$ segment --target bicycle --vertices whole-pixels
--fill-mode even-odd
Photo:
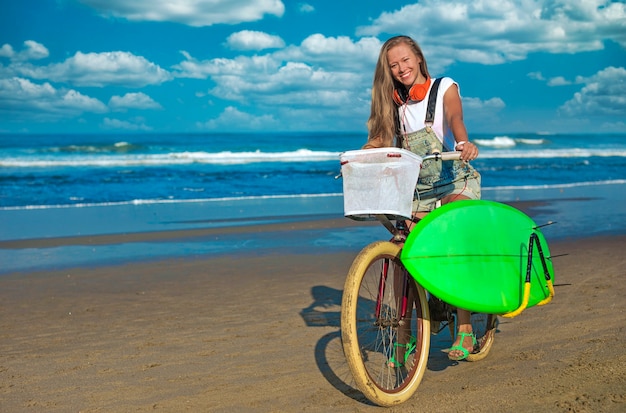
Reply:
[[[411,216],[411,205],[419,168],[414,173],[415,163],[399,167],[399,174],[392,166],[389,176],[395,187],[388,191],[384,182],[378,184],[380,191],[357,200],[357,205],[347,205],[346,188],[344,180],[344,191],[346,216],[358,220],[377,219],[392,233],[390,241],[376,241],[363,248],[354,260],[346,278],[342,300],[341,321],[341,332],[343,351],[357,388],[371,401],[380,406],[392,406],[405,402],[416,392],[426,370],[430,346],[430,335],[438,333],[447,325],[453,338],[455,334],[454,308],[428,292],[412,278],[400,260],[401,249],[409,233],[406,222]],[[475,313],[470,317],[478,345],[466,360],[475,361],[484,359],[492,347],[498,320],[497,315]],[[448,152],[421,157],[418,162],[458,160],[461,152]],[[368,149],[368,151],[388,152],[386,156],[396,158],[416,156],[404,150],[392,148]],[[379,171],[364,172],[356,187],[362,187],[365,182],[372,179],[371,172],[377,175]],[[399,180],[404,173],[408,174],[405,184]],[[383,205],[388,198],[393,198],[389,205]],[[395,199],[396,192],[401,199]]]

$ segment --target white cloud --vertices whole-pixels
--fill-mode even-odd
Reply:
[[[423,0],[418,3],[407,5],[396,11],[383,13],[370,24],[357,29],[357,35],[378,35],[384,33],[405,33],[414,37],[424,47],[426,56],[435,55],[438,59],[447,58],[453,60],[486,64],[496,64],[523,59],[532,52],[571,53],[603,49],[603,40],[611,39],[626,47],[626,31],[623,23],[626,18],[626,5],[622,2],[611,2],[604,0],[587,1],[567,0],[552,1],[530,0],[523,1],[509,0],[442,1],[432,0]]]
[[[284,14],[285,7],[282,1],[278,0],[179,0],[175,1],[167,0],[79,0],[80,2],[97,10],[104,16],[122,18],[134,21],[149,21],[174,22],[197,27],[219,24],[234,24],[257,21],[263,19],[265,15],[272,15],[280,17]]]
[[[500,111],[506,106],[504,101],[500,97],[495,97],[485,100],[473,97],[463,97],[462,101],[464,113],[464,118],[468,121],[478,119],[487,124],[496,124],[500,122],[499,117]]]
[[[101,125],[102,129],[117,129],[131,131],[138,131],[136,130],[149,131],[153,129],[145,125],[142,118],[135,119],[135,122],[131,121],[115,119],[105,117]]]
[[[196,95],[202,98],[207,94],[222,100],[238,102],[240,111],[253,106],[256,113],[265,111],[274,114],[275,119],[280,119],[280,129],[321,130],[330,128],[355,129],[355,119],[363,119],[357,122],[363,129],[368,115],[372,70],[377,58],[381,43],[378,39],[369,37],[353,41],[347,37],[326,37],[320,34],[307,37],[298,47],[293,45],[270,53],[252,56],[239,56],[232,59],[220,58],[204,60],[196,59],[186,52],[182,52],[185,59],[174,67],[175,76],[209,80],[212,84],[206,93],[202,91]],[[205,128],[215,128],[224,116],[201,125]],[[334,119],[333,125],[327,125],[328,119]]]
[[[12,46],[8,44],[4,44],[0,49],[0,57],[6,57],[14,61],[19,61],[36,60],[45,58],[49,56],[49,52],[47,48],[43,45],[37,42],[30,40],[24,42],[25,48],[19,52],[15,52]]]
[[[541,72],[531,72],[526,75],[532,79],[544,82],[549,86],[553,87],[570,85],[573,83],[562,76],[558,76],[548,79],[546,79]],[[582,83],[582,80],[578,79],[577,83]]]
[[[0,49],[0,57],[4,57],[11,58],[15,53],[11,45],[7,44],[4,44]]]
[[[315,7],[307,3],[299,3],[298,6],[298,10],[299,12],[304,14],[307,13],[311,13],[315,11]]]
[[[174,69],[178,71],[175,75],[179,77],[202,79],[209,77],[221,75],[235,77],[258,76],[268,75],[277,71],[280,66],[280,61],[274,59],[271,55],[255,56],[250,57],[240,56],[233,59],[222,58],[200,61],[194,58],[188,52],[182,52],[185,57],[184,61],[174,66]]]
[[[279,68],[275,73],[261,74],[250,69],[248,76],[233,76],[227,73],[217,74],[210,78],[218,84],[209,90],[209,94],[218,98],[239,102],[238,109],[231,107],[218,118],[202,124],[202,128],[246,129],[258,126],[260,130],[272,126],[279,130],[354,130],[356,119],[363,119],[358,124],[364,128],[369,108],[369,95],[365,89],[356,89],[352,86],[361,81],[360,74],[345,72],[330,72],[301,63],[290,62]],[[258,119],[247,120],[238,118],[240,110],[244,110],[249,106],[257,113],[272,113],[271,118],[266,115]]]
[[[291,46],[266,54],[249,57],[245,56],[239,56],[232,59],[222,58],[201,61],[194,58],[187,51],[181,51],[186,60],[174,66],[175,76],[201,79],[221,74],[228,74],[232,76],[251,76],[274,73],[281,67],[288,63],[315,65],[329,72],[348,71],[367,79],[367,83],[371,83],[371,75],[382,43],[378,39],[371,37],[362,38],[354,42],[348,37],[326,37],[321,34],[314,34],[304,39],[300,46]]]
[[[101,87],[114,85],[116,86],[137,87],[162,83],[171,79],[171,74],[157,65],[140,56],[133,55],[132,53],[119,51],[96,53],[83,53],[79,51],[63,62],[38,67],[27,64],[13,67],[20,75],[36,79],[45,79],[57,82],[63,82],[78,86],[90,86]]]
[[[364,37],[354,41],[347,36],[331,37],[327,37],[320,33],[311,35],[304,39],[299,47],[291,47],[275,53],[275,57],[285,60],[298,60],[307,62],[316,63],[323,65],[329,70],[340,68],[347,69],[354,71],[367,71],[369,77],[377,60],[382,42],[374,37]]]
[[[364,89],[352,90],[354,86],[362,83],[364,72],[338,71],[330,71],[301,62],[285,62],[273,55],[246,57],[241,56],[234,59],[213,59],[205,61],[198,61],[187,55],[188,59],[177,66],[181,77],[209,78],[216,84],[208,93],[221,99],[259,104],[274,105],[281,104],[287,106],[299,105],[328,106],[336,107],[349,104],[356,98],[355,93],[363,94]]]
[[[572,83],[561,76],[557,76],[552,78],[548,80],[547,85],[550,86],[562,86],[569,85]]]
[[[278,126],[278,123],[271,114],[256,116],[248,113],[242,112],[235,107],[229,106],[216,118],[204,122],[200,122],[195,125],[200,129],[222,129],[231,131],[254,130],[266,130],[266,129]]]
[[[27,48],[18,55],[20,59],[27,60],[36,60],[45,58],[49,56],[49,52],[47,48],[43,45],[37,42],[30,40],[28,40],[23,43]]]
[[[161,105],[155,101],[147,95],[141,92],[136,93],[128,93],[123,96],[112,96],[109,102],[109,107],[114,110],[118,111],[128,109],[162,109]]]
[[[196,96],[215,106],[232,105],[218,117],[200,125],[205,128],[230,127],[230,122],[242,122],[246,125],[272,124],[283,129],[332,128],[349,119],[353,128],[364,126],[368,113],[373,70],[382,42],[376,37],[401,32],[412,35],[423,45],[432,73],[444,73],[445,66],[457,61],[493,64],[522,59],[533,52],[566,53],[603,48],[602,39],[611,39],[625,45],[623,28],[619,23],[619,16],[624,16],[624,5],[599,0],[585,3],[571,0],[542,1],[478,0],[472,2],[424,0],[395,11],[381,14],[369,26],[358,29],[356,33],[364,37],[329,36],[319,33],[311,34],[299,43],[285,45],[283,38],[269,33],[283,28],[270,29],[266,32],[247,30],[238,31],[227,38],[225,45],[234,50],[261,51],[253,56],[220,57],[208,59],[195,58],[185,51],[179,64],[165,69],[141,56],[119,51],[96,53],[78,52],[65,60],[45,65],[35,65],[34,59],[48,56],[47,48],[36,42],[26,41],[22,50],[17,50],[7,43],[0,48],[0,58],[8,58],[12,63],[0,67],[0,78],[40,79],[58,95],[69,91],[58,88],[57,82],[77,88],[116,86],[138,88],[148,85],[158,85],[177,77],[181,88],[196,87]],[[258,1],[164,1],[80,0],[105,14],[134,20],[175,21],[196,26],[205,25],[216,15],[234,16],[237,6],[257,4],[257,10],[271,10],[270,4],[283,2]],[[560,76],[546,79],[540,71],[528,73],[528,77],[552,86],[579,83],[582,90],[560,109],[563,114],[576,113],[588,101],[596,102],[593,110],[597,111],[600,100],[591,87],[593,79],[577,78],[572,81]],[[146,94],[115,92],[107,104],[101,110],[156,109],[162,107]],[[506,106],[502,99],[463,98],[468,120],[477,112],[493,114]],[[146,125],[136,120],[125,125],[112,118],[101,126],[112,128],[140,129]],[[619,102],[622,91],[610,99],[605,96],[602,104]],[[175,96],[189,104],[193,92]],[[266,11],[258,16],[280,15]],[[293,12],[315,11],[306,7]],[[328,119],[333,119],[333,125],[323,125]],[[216,47],[223,39],[213,39]],[[73,90],[85,99],[92,98]],[[210,3],[215,10],[207,12]],[[193,81],[181,78],[207,80]]]
[[[374,50],[377,52],[381,43],[372,38],[362,38],[355,43],[348,36],[331,37],[327,37],[321,34],[313,34],[306,38],[301,45],[301,49],[305,55],[317,55],[330,54],[335,55],[356,54],[369,54],[373,51],[371,45],[375,46]]]
[[[624,130],[626,130],[626,122],[620,121],[617,121],[613,122],[603,122],[600,124],[600,128],[604,131],[609,132],[618,132],[623,133]]]
[[[545,79],[542,73],[540,72],[530,72],[526,75],[530,78],[535,80],[544,81]]]
[[[491,110],[500,110],[506,106],[503,100],[497,97],[486,100],[482,100],[478,98],[473,98],[469,97],[467,98],[463,98],[462,101],[464,108],[468,109],[477,110],[484,110],[482,109]]]
[[[102,113],[109,111],[101,101],[84,95],[73,89],[56,89],[50,83],[37,84],[23,78],[14,77],[9,79],[0,79],[0,113],[10,113],[19,118],[26,116],[39,120],[53,118],[77,116],[85,112]]]
[[[612,116],[618,119],[622,119],[626,118],[626,70],[622,67],[607,67],[584,81],[585,86],[578,92],[560,108],[560,112],[565,115],[574,117],[581,116],[589,117],[598,116]]]
[[[257,31],[244,30],[231,34],[226,41],[226,45],[230,48],[236,50],[260,50],[274,48],[281,48],[285,46],[284,40],[280,37]]]
[[[233,59],[219,58],[204,60],[195,59],[188,52],[182,52],[186,59],[174,66],[176,76],[200,79],[208,78],[216,84],[209,90],[210,94],[221,99],[265,105],[303,106],[310,105],[314,107],[324,106],[338,108],[358,101],[370,99],[367,88],[371,83],[371,75],[381,44],[379,40],[374,38],[362,38],[355,42],[347,37],[325,37],[319,33],[306,38],[300,46],[292,46],[263,55],[247,56],[239,56]]]

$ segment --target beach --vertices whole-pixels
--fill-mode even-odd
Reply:
[[[59,267],[11,270],[0,276],[0,412],[128,412],[132,411],[271,412],[383,411],[370,403],[355,389],[341,350],[339,324],[340,303],[345,276],[358,249],[385,232],[372,223],[351,221],[334,215],[312,214],[289,221],[261,220],[254,225],[118,233],[30,238],[2,242],[2,251],[35,255],[52,249],[72,255],[75,247],[96,248],[108,245],[141,245],[155,250],[137,260],[95,261],[77,265],[71,260]],[[490,412],[617,412],[626,409],[626,357],[620,344],[624,333],[626,232],[615,224],[605,233],[587,235],[572,233],[549,241],[556,274],[556,297],[546,306],[530,308],[514,319],[501,318],[493,350],[485,360],[473,363],[448,361],[442,350],[451,343],[447,332],[433,338],[427,371],[417,393],[406,404],[385,411]],[[563,194],[551,201],[513,203],[534,217],[546,212],[571,218],[585,201]],[[234,247],[229,252],[219,249],[211,253],[194,249],[181,254],[161,254],[159,244],[188,245],[220,241]],[[334,248],[343,238],[352,240],[345,248]]]

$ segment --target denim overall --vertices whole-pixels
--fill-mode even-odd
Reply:
[[[480,174],[470,165],[466,162],[458,160],[453,161],[427,160],[422,164],[414,196],[413,211],[428,212],[434,209],[436,201],[448,195],[461,194],[472,199],[480,199]],[[426,127],[420,130],[401,137],[402,141],[402,148],[408,150],[422,157],[435,153],[441,153],[445,151],[443,145],[430,126],[433,122],[438,88],[441,79],[436,79],[430,93],[425,121]]]

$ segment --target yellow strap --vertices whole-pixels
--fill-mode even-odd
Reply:
[[[551,301],[555,294],[553,285],[551,279],[547,280],[547,287],[549,291],[549,295],[543,300],[536,304],[537,305],[539,306],[542,305],[549,303]]]
[[[515,310],[511,312],[501,315],[507,318],[512,318],[517,316],[526,309],[528,304],[531,286],[529,282],[525,283],[523,297],[521,305]],[[551,280],[547,280],[547,284],[546,285],[549,291],[548,296],[543,300],[536,304],[538,306],[547,304],[551,301],[555,294],[553,285]]]
[[[524,286],[524,290],[522,302],[520,306],[515,310],[511,312],[504,314],[503,313],[503,317],[510,318],[512,318],[518,315],[527,308],[528,303],[529,299],[531,286],[530,282],[526,282]]]

